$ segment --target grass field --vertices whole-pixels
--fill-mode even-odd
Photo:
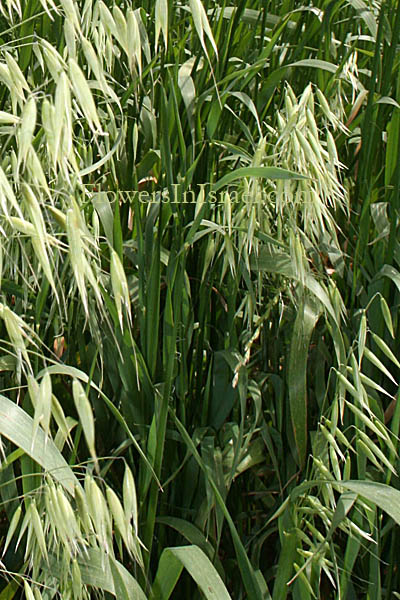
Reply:
[[[400,196],[400,5],[392,0],[369,2],[365,0],[298,2],[220,1],[3,0],[0,4],[0,550],[0,600],[117,598],[124,599],[295,600],[386,600],[400,597],[400,577],[396,559],[400,546],[399,435],[400,411],[398,403],[400,250],[398,235]]]

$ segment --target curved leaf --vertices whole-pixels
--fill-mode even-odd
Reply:
[[[20,407],[10,400],[0,395],[0,435],[5,437],[21,449],[36,462],[41,466],[66,488],[68,492],[74,495],[74,486],[79,484],[78,480],[69,466],[51,439],[47,438],[45,432],[39,427],[34,436],[34,423],[32,418]]]
[[[279,167],[241,167],[229,173],[212,185],[212,191],[216,192],[233,181],[246,177],[253,177],[269,179],[307,179],[307,177]]]
[[[320,314],[319,310],[307,298],[299,307],[293,329],[290,351],[288,379],[290,411],[294,435],[300,467],[304,466],[306,459],[308,430],[307,429],[307,374],[308,352],[311,336]]]
[[[112,557],[108,557],[106,553],[97,548],[89,548],[86,554],[82,553],[78,558],[78,562],[81,574],[82,582],[87,585],[113,594],[119,600],[147,600],[146,596],[136,580],[122,564]],[[54,554],[50,556],[50,564],[49,569],[54,576],[61,577],[62,573],[60,562]]]
[[[347,481],[341,481],[339,486],[349,490],[365,498],[383,510],[400,526],[400,491],[388,485],[370,481],[365,481],[349,480]]]
[[[196,546],[183,546],[174,548],[166,548],[163,552],[161,556],[158,569],[152,590],[154,597],[160,600],[168,600],[171,595],[184,566],[196,582],[207,600],[230,600],[230,596],[223,582],[215,568],[201,549]]]

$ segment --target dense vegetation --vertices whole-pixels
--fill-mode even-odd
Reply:
[[[5,0],[0,3],[0,286],[1,598],[130,598],[307,599],[400,598],[400,576],[398,565],[400,509],[398,441],[400,414],[398,403],[400,255],[397,220],[400,202],[400,52],[400,7],[395,1],[321,0],[299,7],[295,1],[223,1],[123,0]]]

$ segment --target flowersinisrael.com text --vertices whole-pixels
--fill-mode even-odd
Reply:
[[[97,188],[94,192],[98,197],[103,195],[107,196],[108,200],[114,202],[117,198],[121,202],[132,202],[136,200],[144,204],[158,203],[187,204],[196,204],[199,200],[199,195],[204,194],[204,200],[213,204],[226,203],[228,193],[230,203],[257,202],[269,202],[276,193],[272,190],[268,191],[257,189],[245,192],[236,188],[231,188],[217,191],[213,190],[211,184],[199,184],[197,192],[192,189],[181,191],[181,184],[172,184],[172,193],[167,189],[150,191],[144,190],[132,190],[104,191]]]

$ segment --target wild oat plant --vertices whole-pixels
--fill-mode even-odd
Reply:
[[[398,404],[400,253],[398,240],[400,96],[399,59],[400,8],[393,2],[356,0],[306,3],[241,0],[231,4],[211,1],[6,0],[0,3],[0,502],[0,599],[178,598],[304,600],[309,598],[384,599],[400,597],[398,561],[400,510],[398,443],[400,416]]]

